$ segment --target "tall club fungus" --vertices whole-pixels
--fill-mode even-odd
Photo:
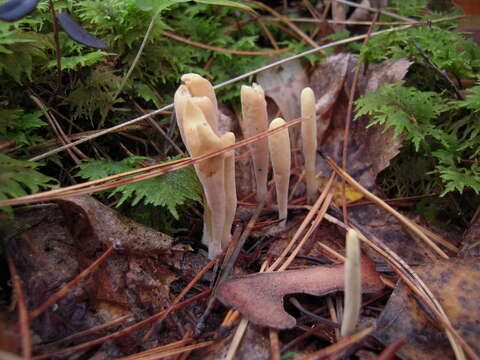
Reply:
[[[268,137],[268,142],[273,171],[279,215],[282,227],[286,224],[288,201],[289,182],[291,169],[291,149],[288,129],[284,129]],[[274,129],[286,123],[282,118],[275,118],[270,124],[269,129]]]
[[[220,135],[218,131],[218,115],[217,102],[211,84],[206,80],[195,74],[187,74],[181,77],[184,82],[177,90],[174,101],[177,121],[182,137],[189,154],[193,157],[221,149],[235,143],[235,135],[230,132]],[[236,209],[237,199],[236,194],[233,151],[229,151],[201,162],[195,165],[195,170],[203,188],[204,196],[204,225],[202,242],[208,246],[210,259],[217,256],[225,249],[230,240],[230,233]]]

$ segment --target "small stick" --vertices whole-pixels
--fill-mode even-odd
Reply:
[[[175,307],[180,301],[190,290],[203,276],[217,261],[217,257],[208,262],[190,282],[181,292],[174,300],[167,310],[164,311],[162,316],[157,319],[152,326],[147,332],[143,338],[146,342],[153,332],[156,327],[171,313],[175,310]]]
[[[364,338],[374,331],[374,327],[372,326],[361,331],[350,337],[344,338],[338,342],[325,348],[321,349],[317,351],[301,357],[296,360],[313,360],[329,358],[333,355],[364,339]]]
[[[8,257],[7,260],[12,280],[14,290],[17,301],[19,322],[21,337],[22,359],[31,359],[32,352],[31,347],[31,339],[29,325],[28,313],[24,298],[20,277],[18,275],[17,270],[14,263],[10,257]]]
[[[450,77],[446,71],[440,69],[430,58],[426,53],[420,46],[415,39],[411,40],[413,44],[417,49],[425,60],[427,61],[428,65],[434,69],[437,72],[444,78],[445,78],[454,90],[455,93],[460,100],[465,100],[465,98],[460,91],[454,82]]]
[[[396,354],[399,350],[405,343],[405,341],[402,337],[387,346],[377,358],[377,360],[392,360],[394,359]]]
[[[278,330],[271,328],[269,330],[270,345],[271,351],[271,360],[279,360],[281,359],[280,352],[280,346],[278,334]]]

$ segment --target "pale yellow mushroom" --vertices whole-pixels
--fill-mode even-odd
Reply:
[[[268,142],[274,177],[276,192],[279,215],[279,219],[283,220],[280,224],[285,225],[287,216],[289,183],[291,168],[291,149],[288,129],[286,128],[268,137]],[[285,124],[284,120],[280,118],[275,118],[270,124],[269,129],[273,129]]]
[[[215,116],[206,119],[207,120],[216,134],[219,132],[218,125],[218,106],[216,97],[214,89],[212,85],[208,80],[197,74],[193,73],[187,73],[189,74],[184,74],[181,78],[182,83],[184,84],[192,97],[207,97],[212,103]]]
[[[317,193],[316,168],[317,132],[317,127],[315,105],[315,96],[313,90],[308,87],[301,92],[301,115],[304,119],[301,124],[301,129],[302,147],[305,163],[305,170],[307,202],[312,203],[315,201]]]
[[[226,203],[225,226],[222,244],[223,249],[227,248],[231,238],[231,230],[235,216],[237,204],[236,182],[235,177],[235,152],[232,150],[224,153],[224,176],[226,199]],[[235,136],[231,131],[222,136],[223,146],[224,147],[235,144]]]
[[[213,87],[209,81],[196,74],[184,74],[181,79],[183,83],[176,91],[174,100],[177,122],[185,145],[191,156],[197,156],[224,148],[235,143],[235,137],[233,133],[229,132],[219,136],[218,121],[219,115],[216,98]],[[231,237],[231,230],[236,210],[237,201],[235,181],[235,172],[234,151],[228,151],[218,156],[201,162],[195,165],[195,169],[203,188],[204,196],[204,225],[202,241],[209,249],[209,257],[211,258],[219,254],[227,247]]]
[[[254,83],[252,87],[248,86],[242,86],[241,91],[242,117],[242,121],[241,125],[243,134],[247,138],[255,135],[268,129],[267,107],[264,92],[261,86]],[[262,201],[267,195],[267,182],[269,161],[268,144],[268,140],[264,138],[253,143],[249,146],[252,157],[256,183],[256,198],[258,202]]]
[[[185,85],[180,85],[175,93],[174,98],[174,106],[176,119],[177,123],[183,143],[187,146],[184,135],[183,126],[183,110],[185,106],[186,101],[192,97],[188,89]],[[187,149],[188,151],[188,146]]]
[[[358,236],[355,230],[351,229],[347,232],[346,241],[346,252],[345,271],[344,306],[344,310],[341,328],[341,336],[346,337],[352,335],[358,322],[361,306],[361,277],[360,254],[360,248]]]

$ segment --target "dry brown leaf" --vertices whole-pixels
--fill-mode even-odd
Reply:
[[[112,245],[129,253],[146,254],[163,253],[172,250],[172,238],[169,236],[137,223],[106,206],[100,202],[89,196],[78,196],[57,200],[65,216],[70,232],[75,239],[87,246],[92,242],[97,246],[99,242],[107,246]]]
[[[344,286],[344,264],[312,267],[300,270],[294,270],[279,272],[273,272],[250,275],[228,280],[220,285],[217,292],[218,299],[223,303],[240,311],[247,319],[256,324],[281,329],[293,328],[296,324],[296,319],[284,311],[283,304],[283,296],[294,293],[301,293],[319,296],[342,290]],[[373,293],[381,290],[383,285],[372,261],[364,256],[361,261],[362,271],[362,292],[367,293]]]
[[[462,337],[476,352],[480,354],[480,303],[477,298],[480,291],[480,264],[477,259],[458,259],[440,260],[432,264],[421,266],[415,269],[419,276],[423,279],[440,303],[454,327]],[[400,283],[395,290],[377,323],[375,337],[384,343],[389,343],[403,337],[406,342],[399,351],[398,355],[404,359],[427,360],[438,360],[455,358],[443,329],[434,323],[403,283]]]
[[[174,281],[180,277],[191,279],[206,262],[205,258],[188,252],[174,251],[164,246],[170,244],[171,238],[129,220],[124,222],[123,217],[93,199],[85,197],[62,201],[62,208],[56,204],[27,207],[16,210],[15,220],[23,227],[13,232],[6,242],[6,251],[15,264],[24,285],[25,297],[29,310],[33,310],[73,279],[101,255],[109,245],[118,240],[122,240],[123,249],[112,252],[101,265],[31,323],[31,329],[44,341],[51,341],[112,320],[127,314],[147,314],[166,307],[171,303],[171,288],[176,287]],[[142,343],[142,332],[135,332],[117,342],[113,342],[107,346],[119,347],[124,354],[139,350],[137,346]],[[176,327],[168,327],[161,336],[166,342],[176,340]],[[156,245],[154,239],[160,239]]]
[[[291,120],[300,116],[300,95],[302,90],[308,86],[308,81],[307,76],[299,60],[294,60],[262,72],[257,77],[257,81],[263,88],[265,95],[273,99],[283,114],[283,118],[287,121]]]

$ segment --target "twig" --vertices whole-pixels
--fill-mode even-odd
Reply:
[[[12,280],[14,290],[17,302],[18,310],[19,324],[21,336],[21,340],[22,356],[23,359],[31,359],[32,352],[31,349],[31,339],[29,325],[28,313],[24,297],[20,278],[18,275],[17,270],[14,263],[10,257],[7,257],[7,260]]]
[[[426,53],[420,46],[415,39],[410,40],[420,53],[422,57],[426,60],[430,67],[431,67],[444,78],[445,78],[452,88],[453,88],[455,93],[460,100],[465,100],[465,98],[459,90],[458,88],[454,82],[450,77],[447,72],[440,69],[430,58]]]
[[[371,7],[366,5],[356,3],[346,0],[333,0],[339,3],[345,4],[353,7],[360,8],[371,11],[372,12],[380,12],[381,14],[389,16],[393,18],[412,23],[416,22],[416,20],[403,16],[397,14],[389,11]]]
[[[273,15],[280,19],[312,47],[317,49],[325,54],[324,50],[314,41],[299,28],[294,24],[287,18],[279,13],[275,10],[263,3],[255,0],[244,0],[247,2],[258,6],[269,12]]]
[[[257,221],[266,202],[268,198],[268,194],[257,206],[255,211],[248,222],[245,228],[238,241],[234,250],[228,259],[226,265],[223,270],[221,275],[216,283],[211,296],[208,302],[206,309],[196,325],[195,332],[197,335],[200,334],[204,326],[206,319],[209,315],[214,302],[215,301],[216,291],[219,285],[228,278],[233,267],[246,240],[249,236],[254,226]]]
[[[329,358],[334,354],[335,354],[358,342],[363,340],[367,336],[374,330],[374,327],[370,327],[361,331],[350,337],[344,338],[338,342],[332,345],[312,353],[301,357],[296,360],[313,360]]]
[[[216,257],[206,264],[190,282],[181,292],[174,300],[170,306],[165,310],[163,315],[157,319],[150,329],[147,332],[143,338],[144,341],[148,340],[151,335],[156,327],[171,313],[175,310],[175,307],[180,301],[191,289],[217,261]]]
[[[411,221],[383,201],[378,197],[364,188],[354,179],[346,172],[337,165],[333,160],[326,156],[326,161],[332,170],[344,179],[354,188],[361,193],[367,198],[378,205],[388,212],[396,217],[399,221],[413,232],[420,238],[424,241],[442,257],[448,259],[449,257],[427,236]]]
[[[51,343],[46,344],[49,348],[55,347],[66,342],[70,342],[73,340],[90,335],[121,324],[129,321],[134,319],[133,315],[128,314],[123,316],[122,316],[111,321],[105,323],[73,334]],[[39,350],[44,348],[44,346],[39,346],[38,349]],[[34,349],[37,350],[37,348]]]
[[[147,119],[150,125],[167,140],[167,141],[178,153],[183,155],[184,153],[176,144],[165,132],[161,127],[155,120],[153,116],[147,113],[146,112],[139,104],[134,101],[134,106],[143,114],[145,114],[149,115]]]
[[[54,133],[58,138],[62,144],[66,145],[68,144],[72,144],[68,139],[59,124],[54,117],[48,110],[42,101],[36,96],[32,92],[29,96],[41,110],[46,118],[51,128]],[[74,152],[83,158],[87,158],[87,156],[80,151],[76,146],[72,146],[72,149],[66,149],[75,164],[79,165],[80,161],[74,153]]]
[[[120,360],[132,360],[136,359],[147,360],[154,360],[159,359],[168,358],[174,355],[179,354],[186,352],[190,352],[194,350],[210,346],[210,345],[214,344],[214,341],[204,341],[206,342],[186,346],[178,348],[168,350],[161,352],[154,352],[148,349],[148,354],[144,355],[141,353],[133,355],[126,357],[120,358]]]
[[[308,317],[321,324],[332,328],[340,328],[340,325],[336,322],[331,321],[312,312],[305,309],[299,302],[296,298],[292,297],[288,299],[298,310]]]
[[[111,103],[112,105],[123,89],[130,76],[139,60],[145,46],[147,42],[156,20],[160,13],[160,11],[156,11],[153,15],[150,22],[139,49],[127,73],[123,78],[121,83],[119,87],[113,96]]]
[[[270,328],[269,331],[270,344],[271,354],[271,360],[279,360],[281,359],[280,352],[280,346],[278,334],[278,330],[276,329]]]
[[[268,55],[279,54],[285,52],[289,50],[289,48],[277,49],[272,50],[256,51],[233,50],[229,49],[221,48],[209,45],[204,44],[191,40],[185,38],[167,31],[163,31],[162,34],[170,38],[186,43],[190,45],[209,50],[219,52],[240,55]]]
[[[405,339],[401,338],[388,345],[377,358],[377,360],[392,360],[394,359],[396,354],[399,350],[405,343]]]

